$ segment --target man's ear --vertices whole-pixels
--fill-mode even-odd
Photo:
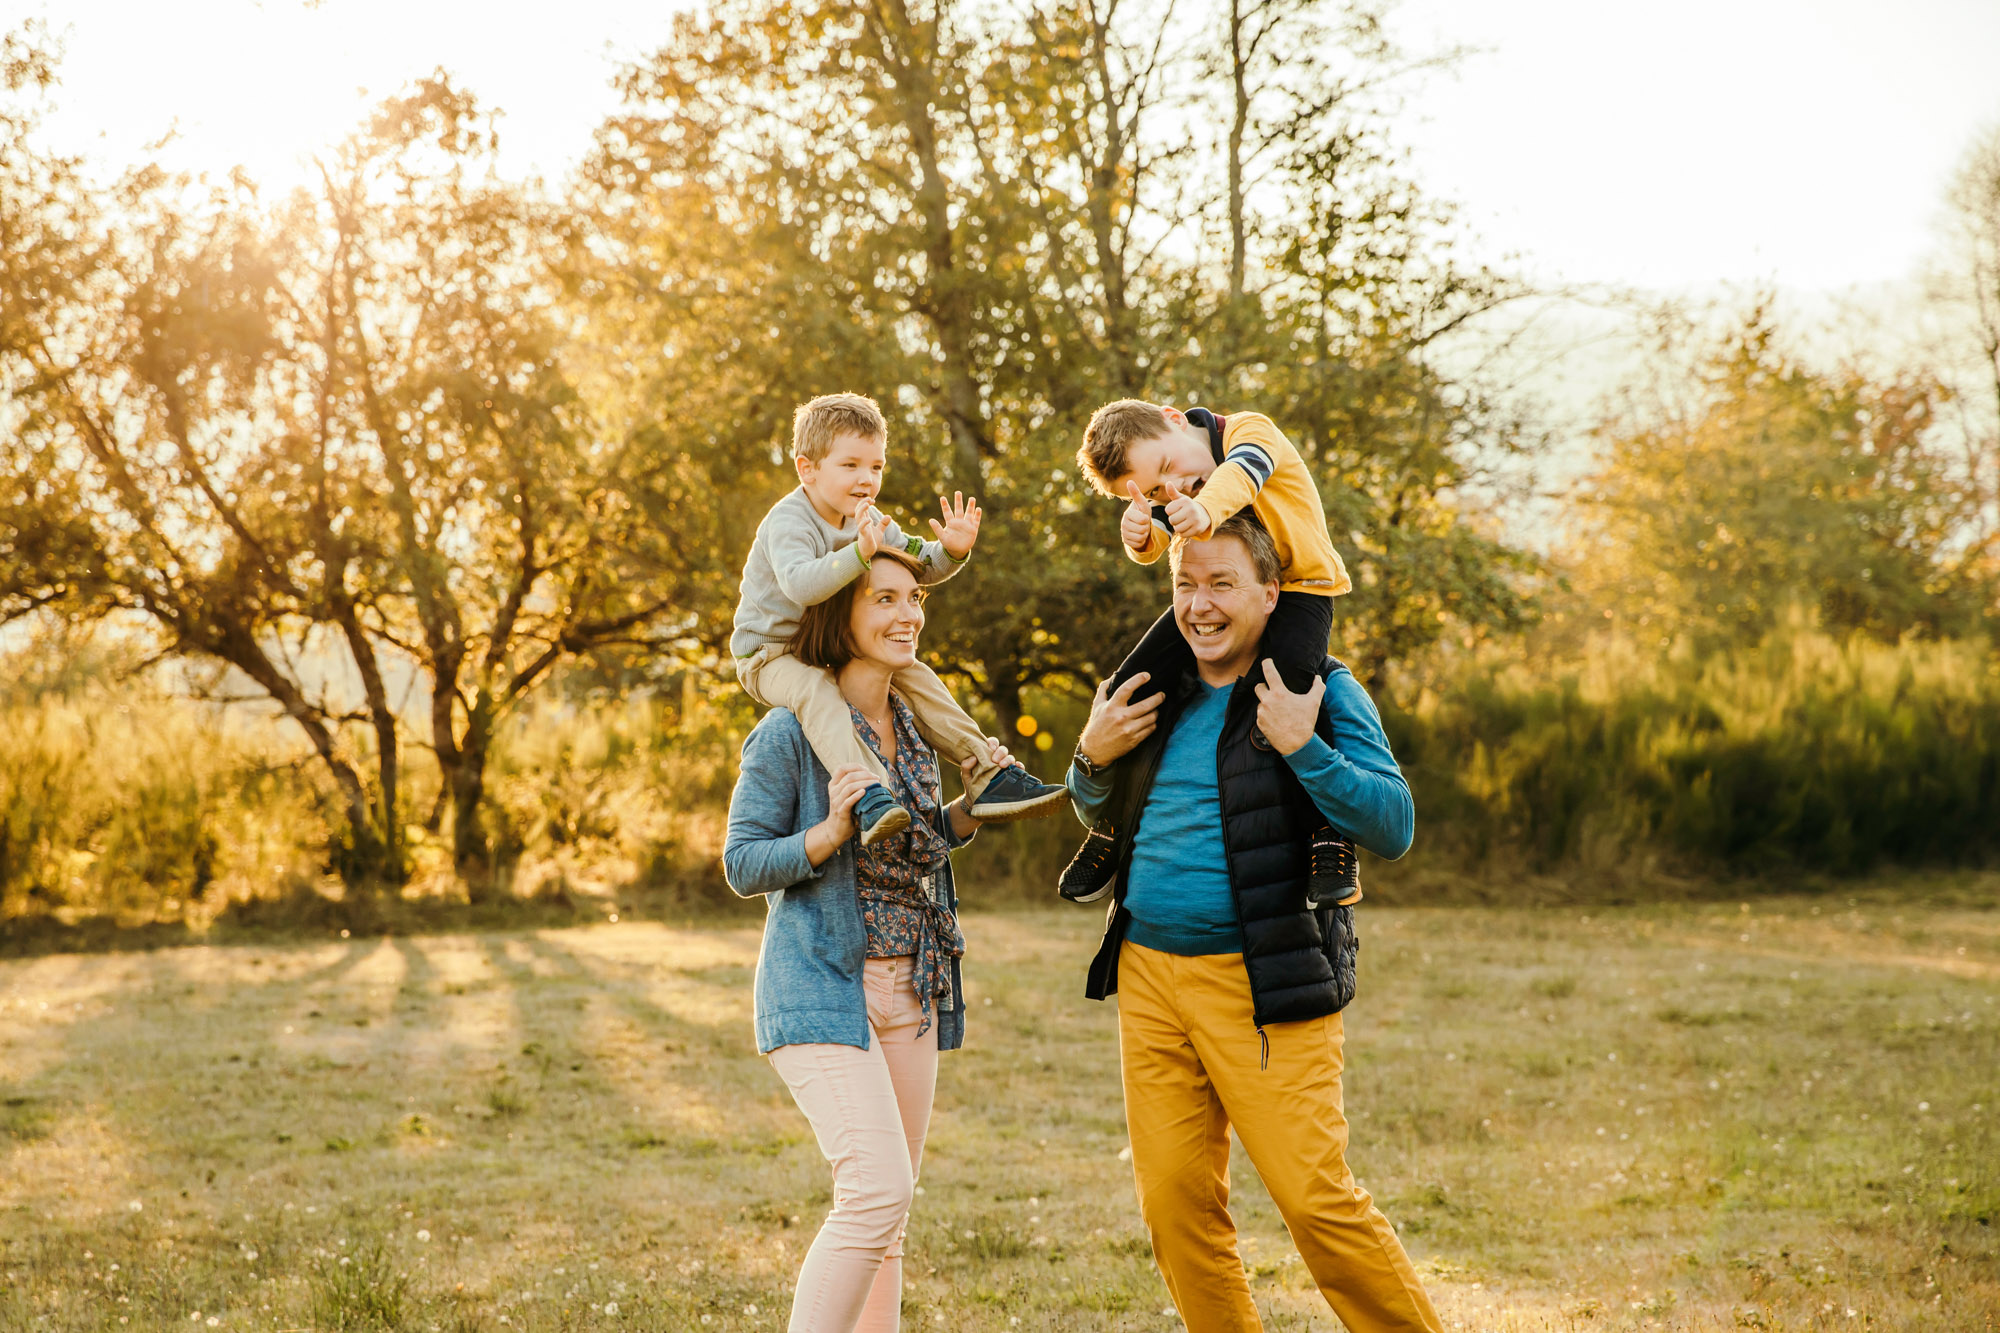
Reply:
[[[1275,610],[1280,593],[1280,585],[1276,580],[1263,585],[1265,594],[1264,601],[1264,611],[1267,616]]]

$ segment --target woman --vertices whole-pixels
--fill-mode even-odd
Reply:
[[[854,804],[875,779],[858,763],[828,774],[815,758],[794,715],[782,707],[767,714],[746,740],[730,810],[724,865],[729,884],[740,895],[768,894],[768,913],[755,983],[756,1038],[807,1117],[834,1172],[833,1206],[801,1265],[789,1327],[795,1333],[896,1330],[900,1320],[902,1239],[933,1101],[939,1051],[959,1048],[965,1023],[958,961],[963,951],[948,853],[977,831],[962,798],[942,806],[935,757],[918,733],[913,713],[889,687],[892,675],[913,663],[924,618],[917,564],[900,551],[882,550],[845,592],[807,609],[791,647],[800,660],[832,671],[862,737],[891,776],[893,793],[914,816],[909,830],[862,849],[855,837]],[[996,741],[993,762],[1011,762]]]

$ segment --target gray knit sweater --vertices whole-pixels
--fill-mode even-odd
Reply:
[[[823,520],[801,486],[775,504],[759,525],[743,571],[731,642],[732,655],[746,658],[768,644],[785,644],[794,635],[804,608],[830,598],[863,571],[863,564],[849,548],[858,535],[851,517],[837,528]],[[892,521],[885,529],[882,546],[903,548],[923,563],[922,583],[931,584],[947,579],[964,566],[950,557],[939,542],[906,537]]]

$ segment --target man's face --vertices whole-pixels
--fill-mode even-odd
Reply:
[[[836,522],[860,514],[879,495],[885,466],[886,442],[882,438],[850,433],[836,436],[823,459],[816,461],[801,457],[795,460],[800,480],[823,517],[831,514]]]
[[[1126,498],[1126,482],[1135,482],[1144,496],[1153,503],[1165,503],[1169,484],[1187,496],[1196,494],[1216,467],[1205,432],[1187,424],[1184,416],[1175,409],[1165,409],[1169,424],[1169,433],[1130,445],[1126,454],[1127,471],[1110,482],[1115,498]]]
[[[1279,584],[1258,582],[1249,550],[1234,535],[1184,544],[1174,582],[1174,620],[1194,653],[1202,679],[1212,686],[1233,681],[1251,669],[1268,619],[1277,602]]]

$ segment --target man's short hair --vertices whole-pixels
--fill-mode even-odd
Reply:
[[[1118,498],[1112,484],[1129,470],[1127,458],[1131,446],[1139,442],[1168,435],[1171,429],[1163,407],[1137,399],[1123,399],[1104,405],[1094,413],[1087,426],[1077,456],[1078,466],[1089,483],[1102,494]]]
[[[1281,562],[1274,539],[1262,522],[1248,510],[1238,512],[1222,522],[1206,541],[1234,538],[1243,545],[1251,558],[1254,574],[1259,584],[1281,581]],[[1176,541],[1170,549],[1170,569],[1178,577],[1182,555],[1188,543]]]
[[[844,434],[855,434],[870,439],[886,439],[886,421],[876,401],[857,393],[836,393],[816,397],[795,409],[793,426],[793,456],[817,462],[825,458],[836,438]]]

